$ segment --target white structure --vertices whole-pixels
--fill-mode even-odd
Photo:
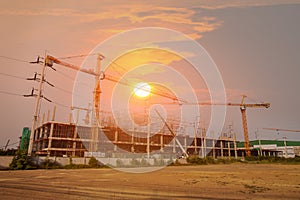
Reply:
[[[277,151],[278,153],[277,155],[280,157],[291,158],[295,158],[295,154],[294,147],[292,146],[282,146],[278,147],[277,144],[270,144],[268,145],[254,145],[253,148],[258,149],[262,148],[261,149],[262,151],[264,150],[268,150]],[[265,154],[264,156],[266,156]]]

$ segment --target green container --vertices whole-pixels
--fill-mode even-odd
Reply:
[[[28,148],[30,137],[30,131],[28,127],[24,127],[23,129],[21,141],[20,146],[20,150],[28,150]]]

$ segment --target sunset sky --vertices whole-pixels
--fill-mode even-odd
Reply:
[[[250,140],[255,139],[255,132],[257,128],[269,127],[300,130],[300,96],[299,92],[300,80],[300,38],[300,28],[299,24],[300,14],[300,1],[293,0],[245,1],[232,0],[224,1],[142,1],[127,3],[121,0],[113,1],[77,1],[65,0],[59,1],[11,0],[9,1],[0,1],[0,23],[1,27],[0,38],[1,45],[0,52],[0,92],[1,104],[0,125],[1,129],[0,138],[0,147],[4,146],[9,138],[12,143],[18,142],[23,127],[31,127],[35,102],[35,98],[26,98],[17,95],[30,94],[32,87],[37,88],[37,83],[25,80],[41,70],[41,66],[29,64],[24,61],[34,61],[38,55],[44,56],[45,51],[57,57],[64,57],[89,53],[100,43],[118,33],[136,28],[151,27],[159,27],[171,29],[182,33],[195,40],[204,47],[217,66],[221,74],[225,85],[228,102],[240,103],[242,94],[247,94],[249,103],[270,102],[272,106],[268,109],[247,109]],[[57,104],[57,120],[68,121],[69,110],[66,106],[72,106],[72,94],[76,72],[56,65],[57,72],[47,68],[46,79],[57,87],[44,86],[43,94]],[[233,122],[233,128],[237,132],[239,141],[243,139],[240,111],[238,107],[228,107],[225,126]],[[300,140],[300,133],[264,132],[262,138],[279,139],[285,136],[290,140]],[[41,114],[52,108],[53,104],[42,101]],[[83,61],[84,57],[66,60],[80,66]],[[120,43],[111,48],[117,48]],[[104,56],[107,52],[101,52]]]

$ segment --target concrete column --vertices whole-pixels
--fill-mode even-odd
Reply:
[[[74,138],[72,149],[72,156],[75,157],[76,155],[76,141],[75,140],[77,136],[77,130],[75,126],[74,130],[74,134],[73,138]]]
[[[206,155],[207,149],[206,151],[207,147],[206,140],[206,135],[204,138],[204,157],[206,157]]]
[[[132,135],[131,140],[132,145],[131,148],[131,152],[133,153],[135,151],[134,146],[134,128],[132,133],[131,137]]]
[[[52,140],[54,128],[54,123],[51,123],[50,130],[50,132],[48,140],[48,146],[47,150],[48,148],[47,153],[49,157],[51,152],[50,153],[51,150]]]
[[[227,142],[228,150],[228,155],[230,159],[231,157],[231,153],[230,149],[231,151],[230,145],[230,141]]]
[[[187,137],[185,132],[184,137],[184,148],[186,152],[187,150]]]
[[[43,132],[43,127],[40,127],[37,131],[37,141],[38,139],[37,147],[37,151],[40,151],[42,149],[41,144],[42,141],[40,139],[42,138]]]
[[[194,152],[197,153],[197,128],[196,123],[195,121],[194,134],[194,145],[195,149]]]
[[[165,151],[163,149],[163,134],[161,134],[160,137],[160,146],[161,144],[160,152],[161,152]]]
[[[202,136],[201,137],[201,158],[204,158],[204,140]]]
[[[118,129],[117,131],[116,129],[115,134],[114,142],[117,142],[118,140]],[[117,145],[114,145],[114,151],[117,151]]]
[[[118,131],[116,129],[115,134],[115,140],[113,141],[117,142],[118,140]]]
[[[234,140],[234,147],[235,157],[237,160],[237,149],[236,140]]]
[[[176,136],[174,136],[173,143],[173,153],[176,153]]]
[[[215,141],[214,136],[214,132],[212,132],[212,146],[213,156],[214,160],[216,158],[216,154],[215,149],[216,151],[215,146]]]
[[[42,139],[42,149],[44,149],[45,148],[45,138],[47,138],[46,133],[45,131],[46,129],[43,131],[43,133],[41,137],[42,137],[41,139]],[[45,127],[46,128],[46,127]]]
[[[285,154],[285,158],[288,158],[287,146],[286,141],[286,137],[283,137],[284,141],[284,148]]]
[[[221,153],[221,157],[223,160],[223,142],[224,141],[220,140]]]

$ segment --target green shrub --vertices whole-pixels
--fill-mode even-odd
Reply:
[[[10,149],[4,150],[0,149],[0,156],[14,156],[16,154],[17,150],[18,149]]]
[[[31,157],[27,156],[27,151],[24,151],[18,150],[13,158],[13,159],[9,166],[11,169],[18,170],[24,170],[37,168],[34,165],[32,160]]]
[[[190,156],[186,159],[188,163],[193,164],[200,164],[200,165],[204,164],[208,164],[208,161],[204,158],[200,158],[200,157],[196,155],[191,155],[193,156]]]
[[[186,160],[188,163],[194,164],[198,164],[199,157],[197,156],[192,155],[192,156],[187,157]]]
[[[147,159],[146,161],[143,157],[141,161],[140,160],[140,165],[146,167],[144,166],[149,166],[150,165],[147,161]]]
[[[99,167],[99,162],[95,157],[91,157],[88,163],[89,166],[93,168],[95,168]]]
[[[116,162],[116,167],[124,167],[124,165],[122,161],[123,160],[117,159]]]
[[[54,161],[47,158],[37,167],[44,169],[57,169],[61,168],[61,165],[54,160]]]
[[[170,165],[178,166],[183,165],[178,161],[180,160],[176,159],[175,162],[171,163]]]
[[[206,157],[205,159],[207,164],[217,164],[216,160],[212,157]]]
[[[196,155],[192,155],[186,159],[189,164],[196,164],[200,165],[207,164],[227,164],[239,162],[248,163],[253,163],[258,164],[265,163],[265,164],[269,163],[288,164],[300,164],[300,157],[291,158],[287,158],[270,156],[254,156],[244,157],[245,161],[238,159],[233,158],[213,159],[212,157],[200,158]]]
[[[140,166],[141,163],[136,159],[134,158],[130,161],[130,165],[133,166]]]
[[[165,163],[163,159],[162,158],[158,159],[154,158],[154,165],[157,166],[161,166],[165,165]]]

